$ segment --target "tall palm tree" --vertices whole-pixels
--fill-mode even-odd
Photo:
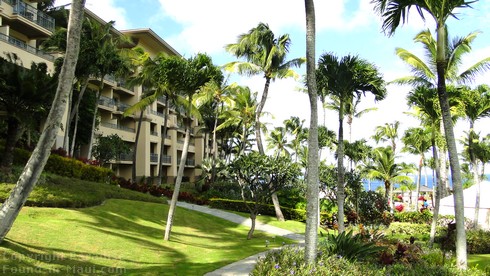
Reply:
[[[423,30],[414,37],[414,41],[422,44],[426,52],[426,61],[407,50],[402,48],[397,48],[395,53],[412,69],[413,75],[399,78],[393,81],[395,83],[416,86],[422,85],[437,88],[437,54],[437,42],[434,38],[429,30]],[[446,76],[446,81],[452,84],[458,84],[472,82],[472,77],[479,73],[486,71],[490,66],[490,57],[484,58],[469,67],[465,71],[460,72],[461,61],[463,56],[471,52],[471,45],[476,38],[479,32],[473,32],[463,37],[456,37],[450,41],[448,34],[444,39],[447,50],[446,57],[447,63],[445,72]],[[442,191],[445,196],[450,190],[447,174],[446,163],[447,163],[446,154],[446,145],[441,149],[440,162],[440,169],[441,177],[446,188]],[[441,120],[441,132],[444,132],[444,126]]]
[[[298,161],[299,154],[301,147],[304,143],[306,143],[308,135],[307,136],[308,129],[303,127],[304,122],[305,121],[300,119],[300,118],[296,116],[293,116],[283,121],[284,126],[288,133],[293,136],[291,143],[291,147],[294,153],[295,158],[295,162]]]
[[[196,112],[196,108],[193,104],[193,98],[200,88],[210,81],[215,81],[219,83],[223,82],[223,76],[221,70],[212,64],[211,58],[205,54],[200,53],[193,57],[186,59],[174,56],[168,58],[169,66],[170,70],[163,72],[172,91],[181,91],[180,99],[179,103],[183,106],[184,116],[185,135],[183,148],[178,168],[176,181],[168,213],[165,231],[164,240],[169,241],[176,205],[178,198],[188,152],[191,133],[192,116],[200,116]]]
[[[339,128],[337,141],[339,141],[337,148],[338,174],[338,187],[337,191],[339,232],[344,232],[344,167],[343,163],[344,159],[343,130],[343,123],[346,112],[354,99],[359,99],[368,92],[373,94],[376,100],[380,100],[384,99],[386,92],[385,83],[378,69],[372,64],[356,56],[346,56],[339,58],[333,54],[329,53],[321,54],[318,64],[318,68],[316,72],[316,76],[320,89],[325,91],[331,98],[336,99],[339,104],[338,111]]]
[[[405,23],[408,19],[410,8],[414,7],[425,21],[425,15],[431,15],[436,24],[436,31],[437,35],[435,52],[437,73],[437,91],[442,113],[442,120],[444,124],[445,133],[448,149],[455,203],[456,231],[456,244],[457,266],[462,269],[467,269],[466,235],[464,225],[464,206],[463,193],[460,168],[450,111],[446,90],[446,74],[448,62],[446,37],[447,35],[446,20],[450,17],[455,17],[453,11],[458,8],[463,8],[468,7],[475,1],[457,0],[448,0],[444,1],[436,0],[427,0],[423,1],[415,0],[371,0],[375,5],[375,10],[383,19],[383,30],[390,35],[393,35],[400,23]]]
[[[429,128],[413,127],[407,129],[402,137],[402,141],[404,144],[402,151],[406,152],[420,156],[416,184],[416,196],[417,200],[414,205],[417,207],[420,190],[421,183],[422,169],[425,165],[425,153],[429,150],[432,145],[431,140],[431,136],[432,130]],[[414,209],[417,210],[417,208]]]
[[[255,122],[255,132],[258,150],[261,154],[265,154],[261,136],[261,125],[260,120],[268,95],[270,82],[275,80],[293,77],[298,79],[299,75],[291,68],[301,66],[304,62],[304,58],[298,58],[287,61],[286,59],[291,41],[289,35],[286,34],[276,37],[267,24],[263,23],[259,23],[257,27],[252,28],[249,32],[239,36],[237,43],[225,45],[226,50],[238,58],[243,58],[247,61],[235,61],[224,65],[225,69],[238,72],[239,74],[252,75],[263,74],[265,78],[265,83],[260,102],[257,106]],[[280,208],[277,193],[272,193],[272,200],[274,204],[277,219],[284,222],[284,217]]]
[[[318,115],[317,100],[318,96],[315,72],[315,39],[316,33],[314,0],[305,0],[306,28],[306,69],[307,81],[306,81],[310,103],[310,122],[308,142],[309,153],[308,151],[307,186],[306,196],[307,202],[307,214],[305,236],[305,260],[307,264],[312,264],[316,261],[317,251],[318,232],[317,227],[319,216],[318,210],[319,206],[319,181],[318,130]]]
[[[13,224],[17,216],[37,182],[49,157],[51,148],[55,142],[56,136],[59,131],[63,116],[65,112],[68,95],[71,92],[74,75],[79,52],[80,42],[81,23],[83,19],[85,0],[72,0],[69,22],[70,22],[67,37],[67,49],[64,61],[61,70],[55,97],[46,121],[45,127],[38,142],[16,184],[9,196],[2,205],[0,211],[0,242],[2,242]]]
[[[463,103],[462,108],[465,115],[469,122],[468,141],[468,153],[473,175],[473,181],[476,186],[475,217],[474,215],[473,227],[476,228],[478,225],[478,220],[480,200],[480,177],[478,169],[478,160],[474,150],[475,122],[478,120],[490,116],[490,89],[488,85],[480,85],[475,89],[462,89],[461,99]]]
[[[285,128],[283,127],[275,127],[270,133],[267,137],[267,149],[270,150],[274,150],[274,154],[277,156],[290,156],[290,154],[288,150],[287,132]]]
[[[390,204],[390,209],[392,213],[394,209],[393,198],[393,185],[396,183],[409,182],[413,180],[405,174],[412,172],[412,169],[404,168],[401,163],[396,163],[396,157],[391,147],[381,147],[375,149],[373,153],[372,159],[373,163],[369,166],[368,171],[368,177],[372,179],[381,180],[384,184],[384,188],[385,198]]]

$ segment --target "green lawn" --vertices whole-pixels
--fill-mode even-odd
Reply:
[[[2,274],[18,275],[31,272],[37,275],[48,274],[59,271],[61,275],[87,274],[164,275],[201,275],[235,261],[265,250],[265,239],[272,241],[271,236],[256,230],[253,240],[246,240],[248,228],[208,215],[179,208],[177,209],[170,243],[162,240],[168,206],[164,204],[117,199],[109,199],[104,205],[81,209],[65,209],[24,207],[0,249]],[[284,242],[293,242],[277,236],[269,246],[280,246]]]
[[[490,275],[490,254],[471,254],[473,255],[468,255],[468,265],[472,267],[476,267],[481,270],[486,272],[487,275]]]

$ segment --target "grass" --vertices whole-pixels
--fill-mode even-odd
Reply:
[[[490,254],[470,254],[472,255],[468,255],[468,266],[473,267],[475,267],[482,271],[486,272],[487,275],[490,275]]]
[[[123,189],[116,186],[101,183],[97,183],[64,177],[52,174],[45,174],[43,173],[38,183],[34,188],[26,202],[25,206],[52,207],[62,207],[75,208],[88,207],[98,205],[111,198],[136,200],[148,202],[165,203],[166,199],[126,189]],[[15,184],[0,183],[0,200],[3,202],[9,195]]]
[[[173,224],[171,241],[167,242],[163,241],[163,234],[168,206],[163,204],[117,199],[109,199],[101,206],[79,209],[67,209],[24,207],[13,227],[0,248],[0,268],[3,274],[18,275],[30,272],[40,275],[52,274],[57,271],[63,275],[91,274],[160,275],[200,275],[267,249],[264,240],[272,241],[269,246],[280,246],[284,242],[288,243],[292,241],[278,237],[271,240],[271,236],[256,230],[253,240],[246,240],[248,228],[208,215],[178,208]]]
[[[291,220],[279,221],[276,217],[272,216],[263,215],[259,215],[256,219],[260,222],[266,224],[280,228],[299,234],[305,234],[306,224],[303,222]],[[249,218],[250,216],[248,213],[232,211],[228,211],[244,217]],[[324,229],[318,229],[324,234],[326,234],[326,230]]]

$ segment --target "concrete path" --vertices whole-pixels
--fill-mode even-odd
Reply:
[[[265,251],[236,262],[206,274],[204,276],[248,276],[254,267],[258,258],[266,255],[267,251]],[[178,202],[177,206],[188,209],[204,213],[225,219],[235,223],[251,227],[251,218],[245,218],[236,214],[217,209],[214,209],[207,206],[196,205],[184,202]],[[304,243],[304,235],[297,234],[287,230],[272,226],[256,221],[256,225],[255,230],[258,230],[295,240],[300,243]]]

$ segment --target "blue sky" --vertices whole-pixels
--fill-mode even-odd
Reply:
[[[86,7],[105,20],[114,20],[118,29],[150,28],[154,31],[182,55],[189,58],[199,52],[210,54],[217,66],[236,59],[224,50],[224,45],[236,42],[237,36],[248,31],[260,22],[268,23],[276,35],[289,34],[292,41],[289,58],[305,56],[305,27],[304,0],[250,0],[246,1],[226,0],[139,0],[86,0]],[[414,35],[424,29],[435,30],[431,17],[424,23],[413,9],[408,24],[401,26],[393,36],[389,37],[381,32],[381,20],[373,11],[373,6],[369,0],[338,0],[334,1],[316,0],[317,38],[316,52],[317,56],[329,51],[340,57],[349,54],[356,55],[375,64],[383,74],[386,81],[411,74],[408,68],[395,54],[395,48],[400,46],[422,56],[423,52],[421,46],[413,42]],[[410,126],[417,126],[418,122],[403,113],[409,110],[404,101],[409,87],[388,85],[388,96],[384,101],[376,103],[370,98],[363,99],[363,107],[377,106],[379,110],[367,114],[360,119],[354,121],[352,139],[370,138],[375,127],[398,120],[402,122],[401,131]],[[462,36],[474,31],[482,31],[472,45],[474,51],[463,60],[462,69],[490,54],[490,0],[480,0],[472,5],[473,9],[464,9],[457,11],[459,20],[449,19],[448,24],[451,37]],[[273,114],[274,118],[265,119],[275,125],[292,116],[298,116],[305,119],[308,124],[310,114],[308,97],[296,90],[301,84],[293,80],[280,80],[271,84],[268,100],[264,110]],[[252,90],[261,92],[264,84],[262,76],[251,78],[239,78],[235,76],[231,78],[243,85],[248,85]],[[338,129],[337,116],[332,113],[327,113],[327,128],[334,130]],[[483,120],[476,123],[484,136],[490,132],[484,127],[490,125],[490,120]],[[475,84],[490,84],[490,72],[476,79]],[[459,122],[456,129],[456,136],[460,137],[467,124]],[[57,0],[57,5],[71,2],[68,0]],[[297,71],[302,74],[306,71],[304,66]],[[319,113],[321,122],[323,114]]]

